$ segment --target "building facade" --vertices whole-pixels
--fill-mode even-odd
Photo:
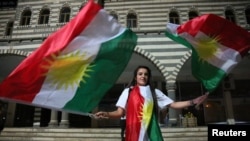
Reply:
[[[115,103],[124,87],[130,80],[128,79],[132,72],[135,66],[144,64],[150,66],[153,72],[156,86],[174,100],[184,100],[193,98],[204,93],[205,91],[201,84],[192,76],[191,71],[190,62],[191,50],[183,46],[172,41],[165,36],[166,22],[181,24],[197,16],[210,13],[218,15],[236,24],[249,31],[250,29],[250,1],[248,0],[176,0],[106,0],[102,1],[98,0],[105,10],[111,14],[120,24],[133,30],[138,36],[138,43],[134,51],[133,57],[115,85],[106,95],[99,105],[95,110],[111,110],[115,108]],[[84,6],[87,1],[81,0],[12,0],[1,1],[0,16],[0,82],[24,59],[37,49],[48,36],[69,22],[79,11]],[[249,69],[250,63],[250,56],[249,53],[224,81],[215,92],[211,93],[209,99],[198,111],[191,108],[178,111],[169,109],[169,118],[171,126],[178,126],[180,123],[180,117],[184,116],[186,112],[193,112],[198,118],[198,125],[205,125],[212,122],[225,122],[234,123],[237,121],[250,121],[250,115],[247,108],[250,104],[250,73]],[[110,120],[102,121],[96,121],[84,116],[37,107],[10,102],[2,101],[7,106],[6,119],[6,126],[14,126],[18,127],[29,126],[56,126],[79,127],[114,127],[119,126],[119,121],[114,122]]]

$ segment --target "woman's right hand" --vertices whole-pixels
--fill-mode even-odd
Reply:
[[[108,113],[108,112],[107,112],[102,111],[98,112],[94,114],[97,119],[108,119],[109,118]]]

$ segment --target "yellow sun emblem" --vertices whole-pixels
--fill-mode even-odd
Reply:
[[[149,124],[151,119],[153,108],[153,101],[151,100],[152,101],[148,101],[143,107],[143,103],[141,106],[142,111],[141,111],[140,115],[142,116],[138,117],[142,120],[140,121],[144,123],[143,124],[147,127]]]
[[[207,60],[207,59],[212,57],[218,50],[218,44],[219,38],[210,38],[206,39],[198,39],[198,43],[196,48],[195,48],[201,60]]]
[[[52,54],[50,59],[47,58],[45,59],[46,65],[41,66],[49,71],[45,74],[50,82],[58,88],[63,88],[67,89],[71,86],[72,88],[75,84],[79,86],[80,82],[81,81],[85,82],[82,76],[86,77],[90,77],[89,76],[86,72],[92,71],[90,65],[89,67],[90,59],[86,59],[86,54],[82,53],[82,54],[78,51],[74,51],[76,52],[68,53],[70,54],[56,56],[55,54]]]

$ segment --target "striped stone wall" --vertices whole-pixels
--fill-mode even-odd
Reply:
[[[155,64],[162,73],[166,82],[175,82],[179,71],[191,54],[190,50],[181,45],[177,44],[165,37],[164,33],[169,17],[168,15],[171,10],[177,11],[180,16],[180,22],[183,23],[188,20],[188,12],[191,10],[196,10],[199,15],[211,13],[224,17],[224,10],[229,7],[234,10],[237,24],[244,28],[247,26],[244,11],[250,4],[250,0],[240,0],[236,1],[230,0],[223,0],[219,1],[213,0],[141,0],[105,0],[105,9],[109,12],[115,12],[118,16],[118,22],[125,26],[126,24],[126,15],[130,12],[136,13],[138,20],[138,27],[133,29],[132,30],[139,34],[138,44],[135,50],[135,52],[145,57]],[[40,46],[40,45],[46,37],[64,25],[59,23],[59,12],[62,7],[66,5],[71,8],[71,18],[73,18],[78,12],[80,8],[86,1],[78,0],[66,1],[68,0],[38,0],[34,1],[28,0],[19,0],[18,5],[16,9],[0,9],[0,53],[8,52],[22,53],[23,50],[27,55]],[[19,26],[22,11],[27,8],[31,9],[32,13],[31,22],[30,26]],[[38,20],[41,9],[46,7],[50,9],[50,15],[49,24],[43,25],[38,25]],[[9,20],[14,20],[14,27],[12,37],[8,37],[4,36],[6,25]],[[6,40],[11,39],[13,40]]]

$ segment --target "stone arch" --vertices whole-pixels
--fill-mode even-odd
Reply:
[[[227,10],[233,10],[235,13],[235,8],[231,5],[226,5],[224,9],[224,11]]]
[[[245,15],[244,18],[245,16],[245,20],[248,28],[249,26],[250,28],[249,24],[250,26],[250,13],[249,15],[250,11],[250,3],[248,6],[247,4],[244,10]]]
[[[136,47],[134,51],[136,53],[140,55],[141,55],[154,64],[159,71],[160,71],[163,76],[165,81],[167,82],[166,75],[167,77],[168,73],[164,71],[164,67],[165,66],[161,65],[160,61],[156,59],[153,55],[150,54],[152,53],[145,51],[145,50],[138,47]]]
[[[0,71],[0,82],[1,82],[9,76],[22,61],[26,58],[27,58],[28,54],[29,53],[21,50],[9,49],[0,49],[0,58],[2,61],[0,63],[1,68]],[[12,116],[14,116],[13,114]]]
[[[128,10],[126,15],[132,13],[138,15],[138,14],[135,9],[130,9]]]
[[[73,9],[71,4],[67,2],[66,2],[60,7],[59,7],[58,11],[59,10],[58,14],[57,18],[58,16],[58,21],[60,24],[60,17],[62,13],[61,14],[61,10],[63,10],[65,8],[69,8],[70,12],[69,20],[72,18],[73,14],[72,8]]]
[[[198,14],[196,16],[199,16],[200,14],[199,14],[199,10],[196,7],[193,6],[191,7],[190,8],[188,12],[188,17],[189,19],[193,19],[195,17],[195,14]],[[192,15],[192,17],[190,17]],[[190,14],[192,14],[190,15]]]
[[[59,11],[63,8],[70,8],[71,12],[71,16],[72,14],[72,10],[73,8],[71,4],[67,2],[64,3],[64,5],[63,3],[61,7],[59,7]],[[60,13],[59,12],[59,14],[60,14]]]
[[[39,13],[37,21],[37,25],[38,24],[40,23],[40,19],[41,15],[44,10],[48,10],[49,12],[49,16],[48,23],[46,24],[50,24],[51,16],[51,11],[52,11],[50,6],[46,4],[47,5],[45,5],[40,8],[38,13]]]
[[[135,9],[129,9],[126,14],[125,17],[126,15],[125,20],[126,18],[125,23],[126,26],[127,24],[127,16],[130,14],[134,14],[136,16],[136,20],[138,21],[136,21],[137,25],[136,29],[139,29],[140,25],[139,22],[140,24],[139,20],[140,22],[139,17],[138,11],[137,13]]]
[[[23,12],[27,10],[31,11],[31,13],[33,13],[33,9],[29,6],[25,6],[27,7],[23,7],[21,10],[20,8],[18,12],[17,13],[20,20],[21,17]],[[31,15],[32,17],[32,14]]]
[[[26,57],[30,55],[31,52],[21,51],[23,50],[9,49],[0,49],[0,55],[7,54],[13,54],[22,56],[26,56]]]
[[[226,19],[227,14],[226,16],[226,12],[228,11],[232,12],[233,16],[233,20],[235,23],[236,24],[237,23],[237,19],[236,12],[235,7],[234,9],[231,5],[227,5],[224,9],[224,13],[223,14]]]
[[[192,5],[189,9],[189,11],[192,11],[197,12],[198,16],[200,12],[197,7],[193,6]]]
[[[61,7],[60,8],[60,9],[64,7],[68,7],[72,8],[72,7],[71,3],[67,2],[66,2],[64,3],[63,3]]]
[[[23,14],[26,12],[30,12],[31,14],[30,13],[30,18],[29,22],[31,23],[31,21],[33,14],[33,9],[32,11],[31,7],[27,6],[28,7],[25,7],[18,12],[18,17],[17,15],[18,19],[19,22],[18,23],[19,26],[23,26],[22,23]]]
[[[12,19],[10,19],[6,22],[5,27],[4,36],[11,36],[12,34],[12,33],[14,26],[14,21],[15,23],[14,19],[10,18]]]
[[[119,15],[117,11],[113,10],[112,9],[109,13],[110,15],[114,17],[118,22],[119,20]]]
[[[86,0],[82,1],[82,2],[78,9],[79,9],[79,11],[87,4],[87,0]]]
[[[176,68],[172,74],[168,76],[168,80],[172,81],[176,81],[177,77],[180,72],[180,71],[183,66],[191,56],[192,55],[192,51],[191,50],[187,52],[180,60],[176,66]]]
[[[50,11],[51,11],[51,7],[49,5],[45,5],[40,8],[38,13],[39,13],[40,16],[41,11],[47,9]]]
[[[178,16],[178,21],[180,25],[182,22],[180,15],[180,11],[175,7],[174,7],[170,8],[170,9],[168,13],[168,17],[167,15],[169,23],[170,21],[170,14],[172,13],[176,13]]]

